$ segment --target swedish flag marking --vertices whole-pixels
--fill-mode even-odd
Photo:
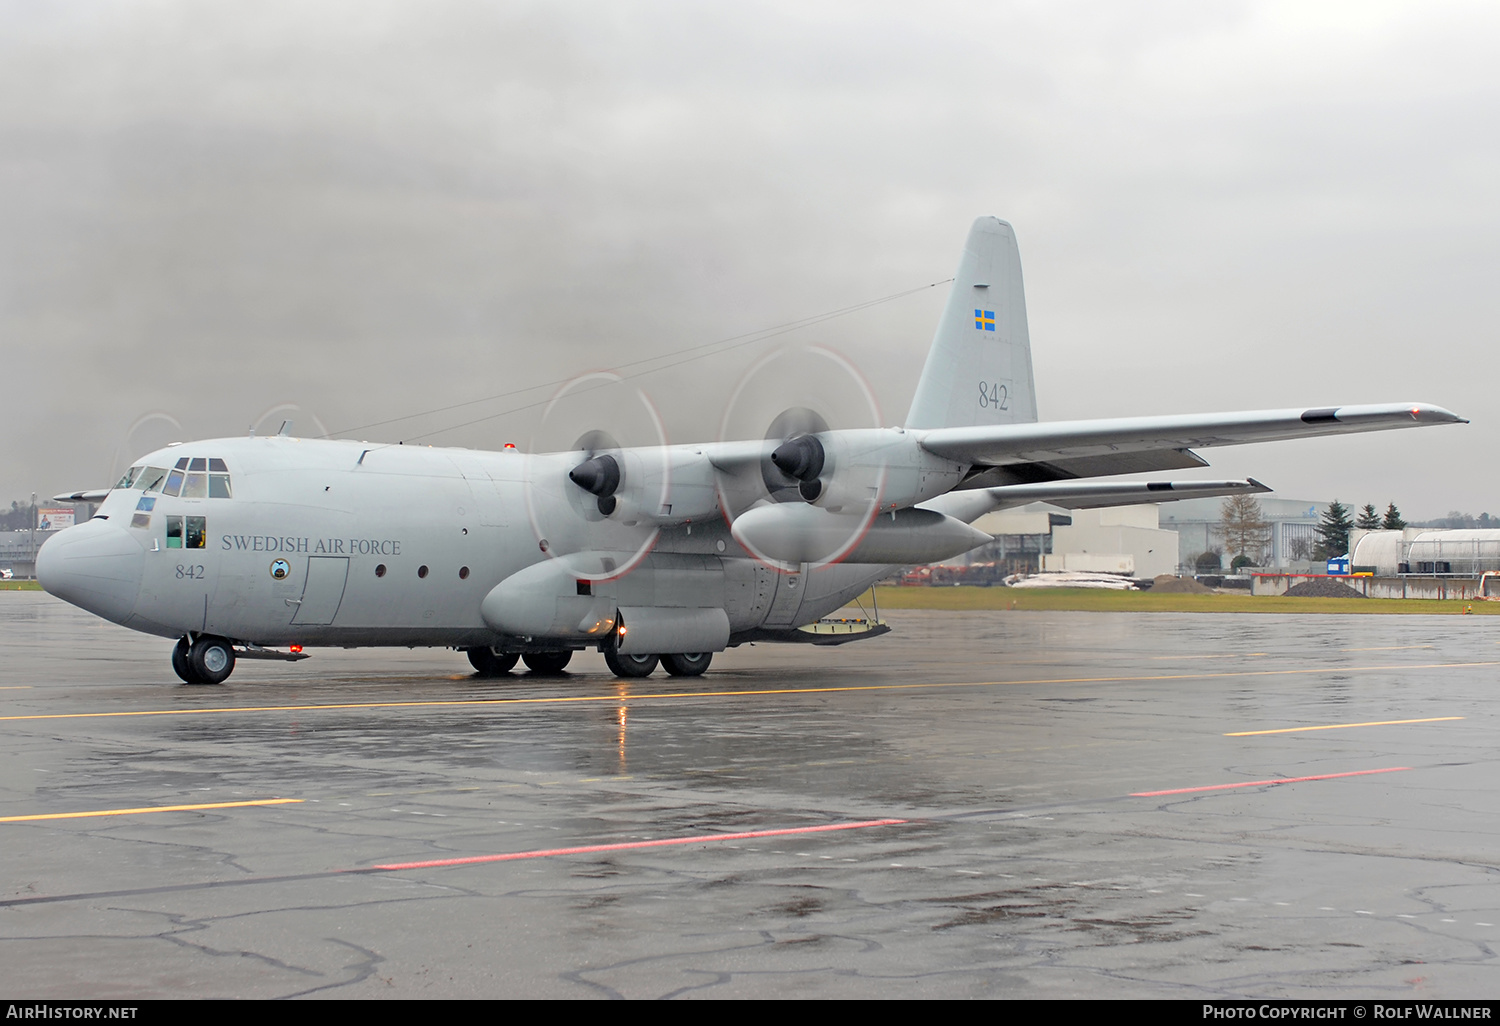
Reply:
[[[990,331],[995,331],[995,321],[993,311],[976,309],[975,313],[976,329],[980,329]]]

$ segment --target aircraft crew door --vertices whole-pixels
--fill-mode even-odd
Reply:
[[[806,564],[802,564],[796,572],[784,573],[765,567],[756,568],[774,577],[775,591],[770,608],[763,625],[769,628],[793,626],[803,600]]]
[[[290,623],[300,625],[324,625],[332,623],[341,604],[346,587],[349,561],[347,557],[310,556],[308,560],[306,579],[303,596]]]

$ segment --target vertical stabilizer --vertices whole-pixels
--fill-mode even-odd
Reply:
[[[1012,225],[989,216],[978,218],[971,228],[946,307],[936,333],[905,426],[916,429],[1025,423],[1037,421],[1035,394],[1020,259]]]

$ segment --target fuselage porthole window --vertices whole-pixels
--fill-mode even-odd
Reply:
[[[375,575],[380,578],[386,575],[387,569],[386,565],[382,563],[377,565],[375,568]]]
[[[429,567],[426,565],[421,565],[418,569],[417,574],[419,578],[425,578],[429,572]]]
[[[464,566],[459,569],[458,577],[462,580],[466,580],[470,574],[470,567]]]

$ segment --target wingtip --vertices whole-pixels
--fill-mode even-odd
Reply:
[[[1469,420],[1443,407],[1429,404],[1417,403],[1412,405],[1411,412],[1413,419],[1429,423],[1451,423],[1468,424]]]

